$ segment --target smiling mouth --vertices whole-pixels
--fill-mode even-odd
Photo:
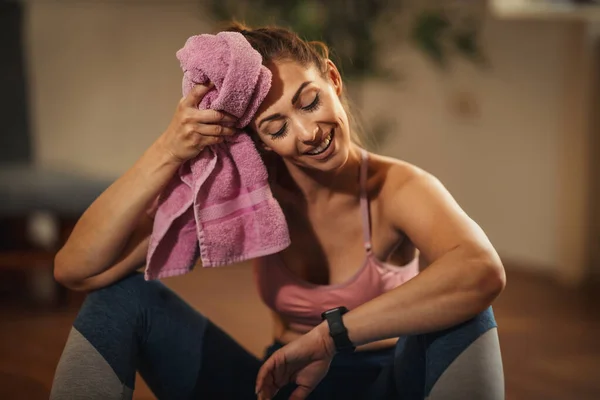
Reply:
[[[323,140],[320,145],[316,148],[310,151],[306,152],[307,155],[312,155],[310,156],[318,155],[326,151],[332,143],[334,135],[334,130],[332,129],[328,135]]]

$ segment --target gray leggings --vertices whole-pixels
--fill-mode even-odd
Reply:
[[[145,282],[141,274],[136,273],[112,285],[89,294],[75,321],[56,371],[50,398],[54,400],[103,399],[131,399],[134,387],[135,373],[139,372],[158,399],[256,399],[253,391],[256,375],[263,361],[245,350],[229,336],[158,281]],[[324,399],[475,399],[504,400],[504,378],[496,325],[491,307],[473,319],[450,329],[438,332],[401,338],[395,348],[378,351],[336,355],[328,374],[309,398],[317,400]],[[277,399],[285,399],[293,388],[292,384],[278,394]],[[266,358],[282,344],[274,343],[265,352]]]

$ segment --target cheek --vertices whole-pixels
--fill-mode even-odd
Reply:
[[[265,145],[269,147],[273,151],[278,154],[282,156],[287,156],[295,153],[296,148],[294,140],[292,135],[287,135],[286,137],[273,140],[269,139],[265,140]]]
[[[346,114],[342,104],[339,98],[333,89],[329,89],[327,93],[327,98],[324,102],[323,107],[324,111],[331,115],[333,117],[339,122],[341,120],[346,121]]]
[[[328,99],[323,99],[323,102],[320,108],[314,112],[313,119],[317,121],[332,123],[334,122],[339,123],[341,115],[340,111],[343,110],[337,106],[335,99],[326,98]]]
[[[338,125],[344,130],[349,130],[349,125],[347,115],[345,110],[343,106],[340,101],[336,98],[331,102],[330,108],[328,112],[331,116],[331,118],[335,120]]]

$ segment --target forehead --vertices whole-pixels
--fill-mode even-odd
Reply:
[[[256,118],[268,111],[278,112],[274,109],[284,105],[291,105],[290,100],[303,82],[310,81],[315,81],[322,79],[316,68],[312,66],[308,67],[303,66],[293,61],[275,61],[265,64],[272,74],[272,80],[270,89],[265,99],[259,108],[256,114]]]

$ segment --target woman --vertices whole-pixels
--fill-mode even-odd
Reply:
[[[250,29],[236,24],[228,30],[241,32],[259,53],[274,76],[271,89],[249,128],[270,169],[271,188],[286,215],[293,244],[282,253],[255,260],[256,281],[261,297],[275,313],[275,338],[261,362],[158,282],[147,282],[134,271],[144,264],[153,219],[148,209],[180,165],[227,135],[235,134],[231,117],[220,112],[195,108],[209,88],[198,86],[180,102],[170,125],[140,159],[87,209],[56,258],[55,278],[70,289],[91,291],[74,324],[56,372],[51,398],[130,398],[137,369],[159,399],[209,398],[222,399],[276,398],[324,399],[429,398],[503,399],[503,377],[496,328],[490,305],[505,286],[503,264],[482,230],[461,209],[435,177],[406,162],[367,153],[352,139],[354,132],[345,104],[342,78],[322,44],[307,43],[290,31],[277,28]],[[428,265],[419,274],[417,252]]]

